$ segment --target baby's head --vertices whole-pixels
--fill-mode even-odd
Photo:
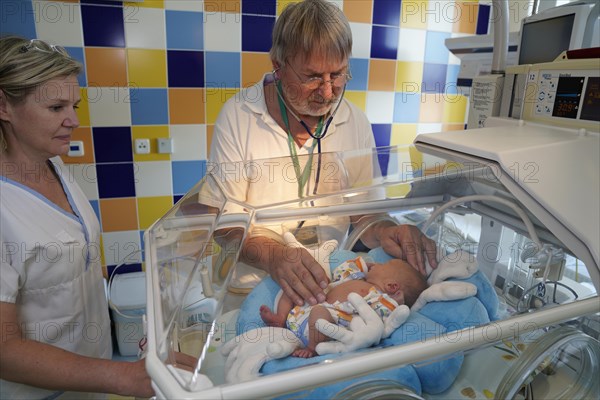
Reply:
[[[393,259],[384,263],[377,263],[369,264],[369,270],[367,274],[366,281],[377,286],[400,304],[405,304],[410,307],[413,305],[423,290],[428,287],[425,277],[406,262],[399,259]]]

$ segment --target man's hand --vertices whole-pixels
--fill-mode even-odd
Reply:
[[[405,260],[417,270],[426,276],[426,259],[433,269],[437,268],[436,249],[436,245],[434,241],[426,237],[416,226],[410,225],[403,225],[391,226],[375,226],[375,235],[384,251],[393,257]]]

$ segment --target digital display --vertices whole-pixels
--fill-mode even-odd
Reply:
[[[582,94],[583,86],[585,81],[585,77],[560,77],[558,83],[556,96],[552,116],[566,118],[576,119],[579,110],[579,106]]]
[[[582,104],[582,108],[581,112],[580,119],[585,120],[596,121],[600,121],[600,77],[589,77],[588,80],[587,86]]]

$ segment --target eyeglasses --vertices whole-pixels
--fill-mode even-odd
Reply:
[[[35,50],[40,51],[46,53],[51,53],[56,52],[65,56],[69,57],[69,55],[65,48],[61,46],[53,45],[49,44],[44,41],[37,39],[33,39],[27,44],[22,46],[20,50],[21,53],[25,53],[31,50]]]
[[[315,76],[307,78],[303,78],[289,63],[284,64],[290,67],[299,80],[301,85],[308,89],[313,90],[319,88],[326,83],[330,83],[334,88],[340,88],[344,86],[348,81],[352,79],[352,75],[349,73],[334,73],[330,74],[331,80],[325,80],[319,76]]]

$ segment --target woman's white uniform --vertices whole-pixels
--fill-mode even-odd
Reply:
[[[0,301],[16,304],[21,332],[29,339],[53,345],[78,354],[92,357],[110,359],[112,355],[110,323],[100,260],[100,232],[98,220],[85,195],[77,185],[67,166],[63,165],[58,157],[51,161],[60,177],[71,206],[76,215],[70,214],[31,189],[4,177],[0,177],[0,237],[1,249]],[[0,379],[0,398],[18,399],[67,398],[85,398],[86,394],[54,392]]]

